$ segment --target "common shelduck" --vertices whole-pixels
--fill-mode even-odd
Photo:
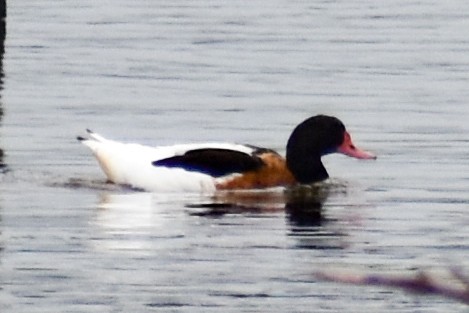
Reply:
[[[336,152],[360,159],[376,159],[374,154],[358,149],[352,142],[351,137],[340,120],[332,116],[318,115],[306,119],[294,129],[287,143],[285,158],[273,150],[256,146],[226,143],[186,144],[169,146],[153,147],[131,143],[123,143],[107,139],[89,130],[89,138],[77,137],[83,144],[90,148],[110,182],[148,191],[209,191],[233,189],[254,189],[314,183],[329,178],[328,174],[321,161],[321,156]]]

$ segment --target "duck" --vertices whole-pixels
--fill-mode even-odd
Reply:
[[[285,157],[271,149],[247,144],[225,143],[194,143],[155,147],[141,144],[121,142],[108,139],[90,130],[87,137],[77,136],[78,141],[90,149],[107,178],[109,182],[151,192],[174,191],[212,192],[217,190],[260,189],[279,187],[287,188],[296,185],[307,185],[326,180],[329,176],[321,160],[322,156],[333,153],[339,153],[358,159],[377,159],[373,153],[360,149],[353,144],[351,136],[341,121],[336,117],[324,115],[316,115],[306,119],[294,128],[287,142]]]

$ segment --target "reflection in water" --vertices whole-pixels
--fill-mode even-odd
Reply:
[[[330,190],[330,184],[316,184],[309,186],[301,186],[287,190],[287,194],[285,206],[286,211],[290,224],[294,227],[320,226],[323,221],[323,205],[329,196]]]
[[[341,183],[329,182],[297,187],[286,190],[282,188],[265,190],[229,191],[219,191],[212,196],[188,195],[184,199],[180,199],[187,209],[186,213],[192,216],[215,218],[230,214],[243,215],[264,215],[268,214],[285,215],[287,228],[287,237],[294,239],[294,247],[310,249],[343,249],[346,245],[344,240],[345,234],[341,227],[340,218],[331,218],[334,214],[329,211],[335,207],[327,202],[332,198],[342,203],[347,186]],[[172,238],[182,236],[175,227],[177,223],[173,218],[170,224],[166,223],[168,218],[164,212],[169,203],[174,203],[174,194],[159,194],[129,191],[128,193],[103,193],[98,209],[95,223],[103,233],[103,237],[95,241],[99,248],[105,250],[150,251],[154,237]]]
[[[110,232],[124,232],[127,230],[133,230],[137,229],[142,230],[153,225],[151,222],[152,210],[152,195],[149,193],[131,193],[127,194],[102,194],[100,203],[98,204],[99,214],[97,219],[101,225]]]
[[[344,247],[343,239],[344,234],[338,231],[334,220],[324,216],[324,205],[330,195],[342,194],[345,186],[332,183],[321,183],[308,186],[301,186],[284,191],[282,189],[266,191],[237,191],[217,193],[209,202],[186,205],[191,210],[190,215],[213,217],[218,217],[227,214],[253,214],[280,213],[285,212],[290,231],[288,236],[296,239],[296,246],[303,248],[320,249],[340,249]]]
[[[152,195],[151,193],[138,193],[118,194],[103,194],[100,201],[95,222],[103,232],[102,237],[95,240],[94,242],[98,248],[106,250],[125,250],[142,251],[150,249],[150,241],[146,238],[152,233],[152,229],[159,224],[154,218]]]
[[[346,247],[345,239],[346,234],[341,228],[341,219],[332,217],[335,213],[327,212],[335,207],[327,202],[332,198],[342,203],[347,186],[337,183],[328,182],[306,186],[301,186],[286,190],[281,188],[268,190],[246,191],[227,191],[217,192],[214,196],[189,195],[184,199],[180,199],[187,209],[186,213],[190,215],[211,218],[218,218],[228,214],[245,215],[264,215],[268,214],[285,215],[287,228],[287,237],[294,239],[294,247],[310,249],[342,249]],[[129,191],[128,193],[103,193],[94,223],[101,229],[103,236],[94,241],[100,250],[124,251],[151,251],[155,237],[174,238],[181,236],[180,230],[175,228],[178,218],[169,218],[172,223],[168,223],[165,211],[170,203],[174,203],[174,194],[159,194]],[[173,212],[173,208],[168,211]],[[176,204],[175,208],[180,206]]]
[[[207,202],[191,204],[186,204],[187,207],[192,209],[189,215],[213,217],[221,216],[227,214],[248,214],[281,212],[284,210],[283,206],[285,202],[285,195],[281,190],[274,189],[270,190],[253,190],[221,191],[216,193],[213,197],[209,198]]]
[[[342,189],[335,185],[324,183],[307,186],[300,186],[287,191],[285,206],[286,214],[291,231],[289,236],[296,238],[296,245],[301,248],[320,249],[340,249],[344,247],[342,240],[345,234],[339,233],[335,227],[334,220],[326,218],[325,213],[324,204],[332,193],[340,193]]]
[[[0,0],[0,91],[3,90],[4,77],[3,62],[5,48],[6,26],[6,0]],[[0,148],[0,172],[5,172],[7,168],[4,160],[4,150]],[[0,95],[0,124],[3,118],[3,104],[1,100],[1,93]]]

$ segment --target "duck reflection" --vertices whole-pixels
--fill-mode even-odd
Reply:
[[[186,207],[191,209],[189,214],[195,216],[200,216],[215,217],[222,216],[226,214],[260,214],[280,212],[284,211],[285,196],[280,190],[260,190],[256,191],[252,190],[238,190],[236,191],[222,191],[218,192],[212,197],[208,198],[208,201],[200,203],[186,204]]]
[[[319,249],[341,249],[345,247],[344,239],[345,235],[343,232],[339,231],[337,225],[339,221],[326,216],[325,203],[331,195],[336,195],[342,192],[342,186],[323,183],[306,186],[300,186],[293,189],[287,190],[287,194],[285,206],[286,216],[290,231],[288,235],[296,239],[296,246],[300,248]]]
[[[300,186],[283,191],[282,189],[266,191],[234,191],[217,193],[210,202],[185,205],[191,209],[189,215],[209,217],[219,217],[228,214],[254,214],[285,213],[288,229],[288,236],[295,239],[295,246],[302,248],[319,249],[340,249],[345,247],[343,240],[345,236],[337,227],[337,221],[326,216],[324,206],[330,195],[342,194],[345,186],[332,183],[320,183],[316,184]]]
[[[177,238],[181,236],[181,231],[185,229],[184,222],[180,220],[180,213],[206,218],[220,218],[230,214],[261,217],[266,215],[285,216],[286,222],[286,240],[292,239],[292,246],[301,249],[342,249],[346,247],[346,233],[343,229],[343,221],[337,214],[337,205],[331,204],[330,198],[342,202],[347,186],[335,183],[321,183],[313,185],[301,186],[286,190],[241,191],[221,192],[211,196],[190,196],[175,201],[174,194],[164,195],[130,191],[122,193],[104,192],[98,204],[98,210],[93,223],[99,228],[101,235],[94,242],[100,249],[138,252],[151,251],[154,243],[154,238]],[[174,213],[180,207],[185,206],[186,210]],[[172,219],[172,215],[179,216]]]
[[[152,247],[152,243],[148,238],[152,231],[160,222],[156,217],[152,203],[152,194],[136,192],[138,193],[125,193],[121,194],[105,193],[101,194],[97,212],[92,224],[99,226],[100,234],[93,242],[100,250],[136,252],[149,251]]]
[[[300,227],[321,226],[321,224],[325,222],[325,218],[323,214],[323,206],[327,199],[330,193],[330,185],[326,184],[314,184],[316,185],[299,186],[286,191],[287,197],[286,195],[285,209],[290,224],[295,227]]]

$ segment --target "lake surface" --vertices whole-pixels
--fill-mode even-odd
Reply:
[[[371,312],[467,312],[467,306],[442,298],[419,296],[385,288],[342,285],[316,280],[316,271],[367,272],[412,275],[423,269],[444,276],[448,266],[462,266],[469,274],[469,123],[469,36],[469,1],[246,1],[121,1],[23,0],[9,1],[1,96],[0,145],[2,149],[0,183],[0,312],[362,312],[365,306]],[[74,139],[88,127],[111,138],[155,145],[203,141],[232,141],[262,145],[284,153],[286,140],[294,126],[307,117],[320,113],[334,115],[342,119],[358,145],[379,155],[376,161],[359,161],[334,154],[323,158],[332,180],[320,186],[309,209],[297,210],[282,191],[219,194],[214,197],[189,194],[163,194],[138,192],[107,184],[93,157]]]

